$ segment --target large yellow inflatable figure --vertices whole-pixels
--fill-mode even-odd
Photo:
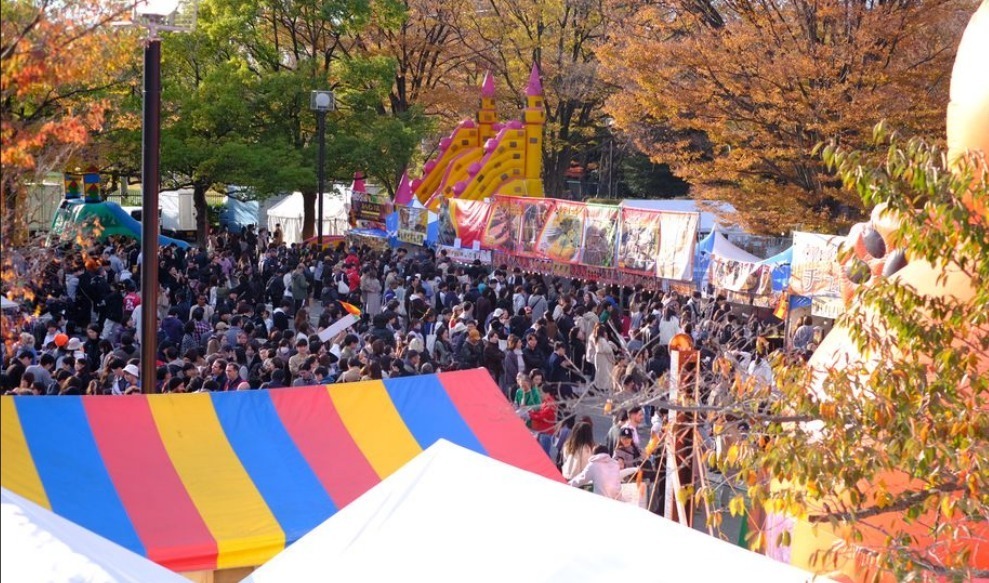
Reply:
[[[888,248],[886,242],[898,223],[878,206],[869,222],[858,225],[849,233],[848,242],[853,248],[852,257],[846,261],[843,291],[846,301],[851,301],[856,287],[884,274],[930,298],[954,297],[961,301],[971,300],[976,292],[971,279],[953,264],[941,268],[922,260],[907,261],[901,251]],[[950,101],[947,111],[947,135],[949,160],[953,165],[968,152],[989,153],[989,0],[984,0],[971,19],[959,46],[951,82]],[[858,352],[847,327],[838,326],[827,336],[809,362],[819,372],[870,364],[868,357]],[[814,564],[813,556],[832,545],[840,537],[824,523],[815,530],[806,522],[796,521],[791,534],[790,563],[810,570],[829,571],[830,567]],[[989,524],[970,524],[969,536],[953,545],[953,549],[970,548],[973,568],[989,571]],[[838,565],[839,579],[857,581],[872,576],[872,572],[852,559]],[[884,524],[902,526],[905,522],[901,513],[892,512],[862,521],[881,528]],[[920,520],[913,523],[916,548],[927,548],[934,542]],[[880,478],[892,492],[908,488],[909,482],[905,477],[891,472]],[[884,538],[878,534],[870,536],[871,529],[864,529],[863,546],[882,546]],[[984,373],[989,371],[989,355],[984,355],[977,367]],[[986,208],[975,208],[975,220],[987,220]],[[975,329],[972,336],[989,334],[989,330]]]
[[[494,81],[490,74],[486,75],[481,88],[481,106],[476,120],[462,121],[451,134],[440,141],[438,156],[425,164],[423,176],[412,181],[412,189],[418,200],[433,211],[438,209],[443,198],[458,198],[468,200],[482,200],[496,194],[515,196],[542,197],[543,191],[541,176],[542,160],[543,128],[546,120],[539,70],[534,64],[526,90],[526,107],[523,120],[513,120],[503,124],[496,121]]]

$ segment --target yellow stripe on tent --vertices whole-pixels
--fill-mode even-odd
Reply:
[[[376,380],[328,386],[329,394],[342,421],[361,451],[377,474],[384,479],[423,451],[407,427],[390,398],[383,382]]]
[[[49,510],[51,507],[26,441],[14,401],[15,397],[3,397],[0,401],[0,485],[17,494]]]
[[[163,443],[171,461],[196,507],[217,543],[217,568],[262,564],[285,547],[285,534],[227,439],[218,419],[209,393],[168,396],[151,396],[148,400]]]

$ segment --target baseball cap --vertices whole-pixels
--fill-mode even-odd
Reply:
[[[634,433],[633,429],[629,427],[625,427],[621,429],[620,434],[621,437],[633,437]]]
[[[82,348],[82,341],[78,338],[72,338],[68,340],[67,350],[72,351],[76,351]]]
[[[139,377],[140,376],[140,372],[137,366],[133,364],[128,364],[123,368],[123,372],[129,374]]]
[[[58,347],[62,347],[67,344],[69,339],[67,335],[63,333],[59,333],[54,336],[53,340],[54,344]]]

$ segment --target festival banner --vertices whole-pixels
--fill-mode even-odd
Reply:
[[[386,230],[385,219],[387,212],[387,197],[377,197],[367,193],[353,192],[351,199],[351,206],[350,213],[351,223],[358,228],[364,228]]]
[[[841,268],[838,259],[838,250],[845,237],[804,232],[793,232],[793,254],[789,290],[791,294],[809,297],[840,297]]]
[[[427,233],[428,219],[428,210],[421,208],[399,207],[398,212],[399,217],[398,232],[398,239],[403,242],[421,246],[425,241]]]
[[[491,209],[487,218],[487,222],[482,241],[482,246],[488,249],[499,250],[511,253],[516,252],[518,248],[519,234],[521,226],[522,207],[516,198],[501,196],[493,196],[490,205]]]
[[[441,245],[437,245],[437,253],[445,252],[448,259],[453,262],[463,265],[472,265],[476,259],[485,265],[492,265],[492,251],[483,249],[457,248],[451,246]]]
[[[621,228],[616,263],[619,269],[644,274],[656,275],[658,271],[657,262],[660,244],[661,212],[627,208],[621,207]]]
[[[593,204],[586,204],[582,252],[579,261],[585,265],[606,268],[614,268],[615,250],[619,224],[620,209],[616,206]]]
[[[683,213],[665,212],[661,214],[660,241],[659,252],[657,256],[657,274],[659,278],[684,281],[691,280],[700,213]]]
[[[442,197],[438,211],[439,223],[438,243],[453,246],[458,238],[462,247],[472,247],[475,242],[481,243],[487,221],[490,205],[483,201],[449,199]]]
[[[709,281],[715,288],[737,292],[743,292],[762,293],[756,291],[760,283],[760,271],[772,272],[768,269],[763,270],[765,266],[761,266],[756,262],[741,261],[727,258],[716,255],[711,255]],[[771,293],[771,278],[766,277],[769,288],[767,293]]]
[[[586,205],[581,203],[561,201],[557,201],[540,235],[537,247],[539,255],[548,259],[569,263],[574,263],[578,261],[582,246]]]
[[[516,198],[517,204],[521,204],[522,210],[519,244],[517,254],[528,257],[540,257],[539,246],[540,236],[557,202],[553,199],[539,198]]]

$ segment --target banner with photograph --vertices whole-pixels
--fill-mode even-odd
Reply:
[[[388,201],[387,197],[378,197],[367,193],[353,192],[351,198],[350,218],[353,226],[357,228],[378,229],[386,231],[385,218],[388,213]]]
[[[511,197],[495,196],[491,200],[484,236],[482,240],[482,246],[488,249],[497,250],[513,253],[517,251],[521,224],[522,207],[516,198]]]
[[[436,249],[439,256],[444,251],[448,259],[453,262],[464,265],[472,265],[475,260],[479,260],[484,265],[492,265],[492,251],[483,249],[477,250],[469,248],[458,248],[442,245],[438,245]]]
[[[539,255],[545,258],[566,263],[574,263],[578,261],[582,246],[586,205],[580,203],[561,201],[556,201],[539,237],[537,249]]]
[[[692,272],[700,213],[685,213],[663,212],[661,218],[659,252],[657,256],[657,274],[659,278],[684,281],[692,279]]]
[[[742,261],[727,258],[717,255],[711,255],[709,282],[717,288],[737,292],[760,294],[772,294],[771,269],[756,262]]]
[[[473,246],[475,242],[481,244],[487,220],[489,209],[489,204],[482,201],[463,200],[455,199],[451,200],[442,197],[438,211],[438,244],[454,246],[458,238],[461,246],[469,248]]]
[[[809,297],[840,297],[841,268],[838,259],[839,248],[845,237],[804,232],[793,232],[793,256],[791,266],[789,290],[791,294]]]
[[[544,227],[547,223],[557,201],[553,199],[537,198],[515,198],[516,204],[521,204],[522,210],[519,243],[516,253],[521,256],[532,257],[540,257],[539,246],[539,239]]]
[[[621,227],[616,262],[619,269],[637,273],[654,275],[658,272],[657,261],[660,245],[661,213],[653,211],[625,208],[621,208]]]
[[[614,268],[616,242],[619,224],[620,210],[617,206],[595,204],[591,203],[586,205],[583,238],[583,249],[579,261],[588,266],[607,268]]]
[[[421,246],[425,243],[427,233],[428,221],[428,210],[423,208],[398,207],[398,239],[403,242]]]

